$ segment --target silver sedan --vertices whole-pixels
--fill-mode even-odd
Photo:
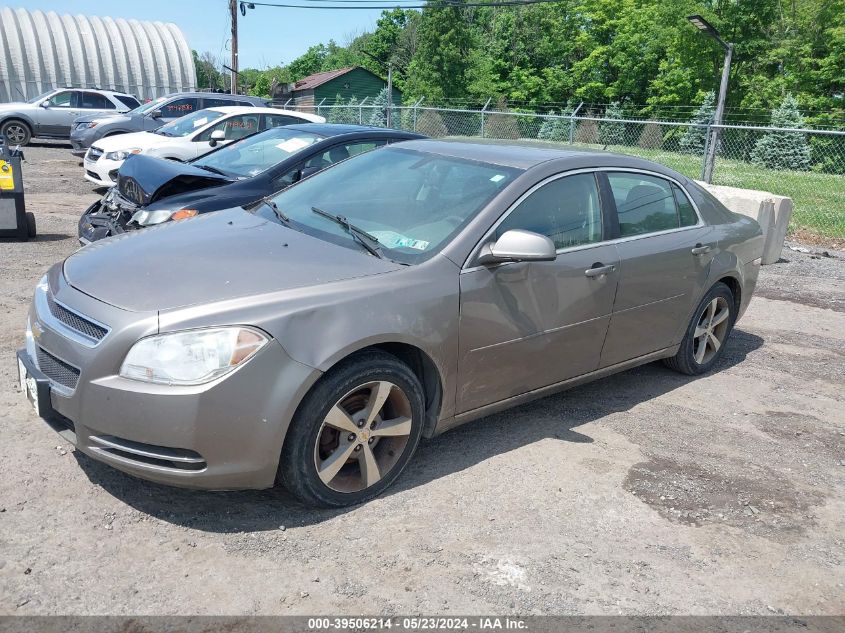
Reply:
[[[170,484],[209,489],[264,488],[282,482],[307,503],[332,507],[358,503],[382,492],[401,474],[419,442],[467,421],[656,359],[685,374],[700,374],[717,366],[734,324],[748,306],[757,279],[763,242],[758,224],[732,213],[685,176],[648,161],[610,154],[465,142],[413,141],[359,155],[307,179],[265,201],[98,242],[53,267],[37,287],[28,318],[25,348],[18,353],[22,389],[43,418],[87,455],[139,477]]]

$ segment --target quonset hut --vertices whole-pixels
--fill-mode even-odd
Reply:
[[[82,16],[60,15],[50,12],[3,8],[0,12],[0,102],[29,100],[53,88],[74,87],[95,87],[134,94],[143,100],[174,92],[195,90],[196,78],[192,53],[181,30],[174,23],[169,23]]]

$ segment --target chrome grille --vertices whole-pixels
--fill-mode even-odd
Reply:
[[[69,389],[75,389],[79,378],[80,373],[79,369],[54,356],[39,346],[36,351],[39,369],[52,381]]]
[[[48,307],[53,316],[70,328],[94,340],[98,341],[105,337],[108,332],[107,329],[86,319],[55,302],[51,294],[47,293],[47,299]]]
[[[103,150],[95,147],[91,147],[88,151],[87,158],[94,161],[98,160],[102,156],[104,152]]]

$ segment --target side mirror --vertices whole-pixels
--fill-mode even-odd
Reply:
[[[477,261],[479,265],[488,265],[506,262],[531,261],[554,261],[557,255],[555,246],[551,239],[545,236],[529,231],[514,229],[505,232],[497,241],[483,246]]]
[[[44,100],[38,105],[43,108],[48,108],[50,104],[50,101],[48,100]]]
[[[157,110],[153,110],[150,114],[150,117],[154,119],[158,119],[162,117],[162,111],[158,109],[155,109]]]
[[[218,142],[226,140],[225,138],[225,134],[224,130],[214,130],[211,134],[209,144],[211,147],[215,147],[218,143]]]

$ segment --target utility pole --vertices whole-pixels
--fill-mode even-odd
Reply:
[[[238,0],[229,0],[229,8],[231,23],[231,62],[230,66],[231,72],[231,94],[238,94],[238,26],[237,22]]]
[[[387,90],[387,101],[386,124],[387,129],[392,127],[392,110],[393,106],[392,93],[392,64],[388,63],[388,67]]]

